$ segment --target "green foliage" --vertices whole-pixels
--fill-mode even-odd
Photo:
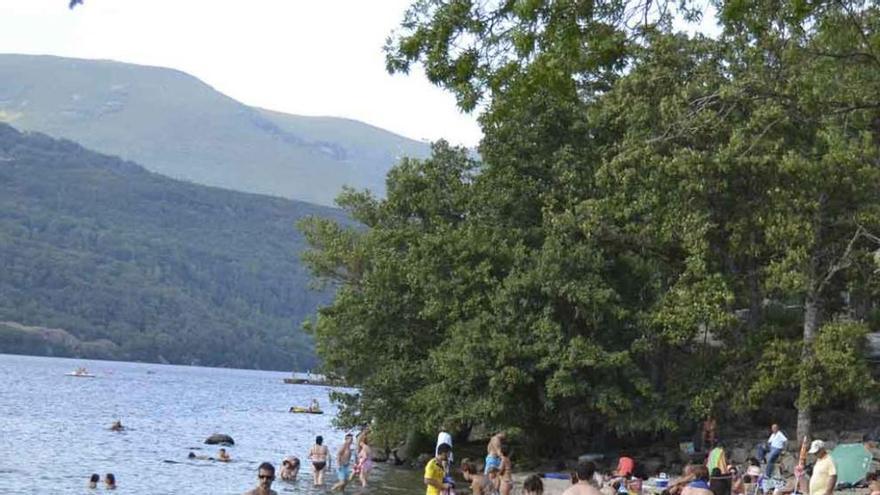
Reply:
[[[865,267],[877,246],[866,233],[880,231],[880,110],[876,48],[880,13],[856,4],[719,4],[725,31],[717,40],[673,32],[665,1],[645,11],[644,4],[567,1],[484,2],[425,0],[415,2],[388,52],[389,70],[407,70],[415,62],[423,63],[430,79],[455,93],[463,109],[472,109],[485,97],[479,165],[441,144],[427,161],[406,161],[389,175],[387,201],[349,192],[341,200],[367,230],[341,230],[321,222],[305,226],[312,247],[310,266],[319,277],[343,273],[336,302],[321,312],[314,327],[320,352],[330,368],[354,379],[362,394],[345,404],[361,418],[429,432],[451,421],[462,427],[478,424],[521,431],[530,440],[552,442],[601,429],[628,432],[675,430],[706,415],[781,402],[808,412],[874,387],[859,346],[867,327],[842,315],[857,312],[841,291],[870,302],[877,281]],[[746,395],[730,394],[730,383],[745,383]]]
[[[331,293],[307,291],[309,276],[296,257],[305,243],[293,225],[298,217],[318,215],[344,221],[340,211],[296,202],[199,186],[154,175],[131,163],[92,153],[70,142],[54,140],[39,134],[23,134],[0,124],[0,321],[63,329],[83,342],[104,342],[104,346],[51,345],[31,334],[5,333],[12,340],[0,341],[0,352],[51,353],[109,358],[268,369],[310,368],[317,364],[310,339],[298,329],[298,324],[329,298]]]

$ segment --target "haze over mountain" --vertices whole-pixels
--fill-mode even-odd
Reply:
[[[344,184],[384,193],[385,174],[401,156],[427,157],[430,146],[357,121],[339,118],[297,116],[251,107],[224,95],[191,75],[176,70],[115,62],[40,56],[0,54],[0,120],[24,130],[33,130],[75,141],[88,148],[132,160],[152,171],[201,184],[272,195],[330,205]],[[303,67],[303,77],[319,77]]]
[[[308,203],[220,189],[175,180],[147,171],[136,164],[86,150],[77,144],[34,133],[21,133],[8,125],[0,124],[0,352],[77,356],[270,369],[311,368],[316,362],[310,340],[301,332],[300,323],[331,297],[331,293],[308,290],[309,274],[298,258],[306,243],[294,224],[305,215],[329,216],[346,222],[341,211]]]

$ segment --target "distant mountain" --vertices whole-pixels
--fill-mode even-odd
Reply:
[[[0,123],[0,351],[271,369],[310,368],[316,364],[311,342],[300,330],[300,323],[332,295],[308,290],[309,275],[297,257],[305,243],[294,223],[305,215],[320,215],[347,221],[339,210],[296,201],[225,190],[175,180],[147,171],[135,164],[86,150],[75,143],[19,131]]]
[[[430,146],[357,121],[337,118],[296,116],[250,107],[224,95],[192,76],[176,70],[114,62],[53,57],[0,54],[0,120],[25,130],[33,130],[73,140],[91,149],[132,160],[155,172],[197,183],[330,205],[344,184],[383,193],[385,173],[402,156],[425,157]]]

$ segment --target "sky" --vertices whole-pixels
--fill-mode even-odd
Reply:
[[[194,75],[216,89],[248,105],[295,114],[344,117],[363,121],[411,138],[431,141],[443,138],[454,144],[476,146],[481,136],[475,115],[461,114],[452,95],[429,83],[418,69],[407,75],[389,75],[385,70],[382,48],[387,37],[398,24],[411,0],[87,0],[72,11],[67,8],[68,0],[0,0],[0,53],[45,54],[80,58],[102,59],[175,68]]]

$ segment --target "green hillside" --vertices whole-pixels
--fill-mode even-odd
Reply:
[[[152,171],[206,185],[279,196],[330,206],[343,185],[383,192],[385,173],[403,155],[424,157],[429,153],[429,146],[356,121],[336,118],[296,116],[249,107],[220,93],[198,79],[180,71],[113,62],[38,56],[0,54],[0,120],[25,130],[33,130],[76,141],[90,149],[135,161]]]
[[[0,123],[0,352],[19,352],[274,369],[308,368],[316,364],[310,341],[300,330],[300,322],[330,297],[307,289],[309,276],[299,262],[298,253],[305,242],[294,226],[297,219],[310,214],[342,219],[340,211],[311,204],[208,187],[170,179],[147,171],[135,164],[87,150],[76,144],[33,133],[22,133]]]

